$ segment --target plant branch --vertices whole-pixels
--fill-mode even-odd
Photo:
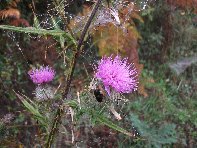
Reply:
[[[66,84],[63,95],[63,99],[66,98],[69,91],[69,90],[73,75],[77,61],[78,57],[79,57],[81,48],[83,44],[84,39],[90,25],[97,11],[102,0],[97,0],[96,4],[95,5],[87,22],[85,25],[77,45],[76,51],[72,60],[70,71],[70,72],[67,77],[66,82]],[[56,115],[52,124],[52,127],[47,140],[46,147],[46,148],[50,148],[53,142],[54,137],[58,129],[61,119],[62,115],[64,112],[64,108],[63,104],[61,104],[58,109]]]
[[[99,4],[100,4],[102,0],[98,0],[95,5],[87,22],[88,23],[86,23],[81,35],[80,39],[79,39],[77,48],[73,59],[72,62],[71,72],[69,74],[67,78],[67,84],[65,90],[63,94],[63,98],[66,98],[67,95],[69,90],[70,84],[72,80],[72,78],[74,71],[76,65],[77,59],[79,56],[81,47],[83,43],[85,36],[92,21],[95,15],[97,10],[98,10],[99,6]]]

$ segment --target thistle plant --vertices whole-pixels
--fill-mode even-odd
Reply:
[[[71,87],[71,83],[74,77],[77,61],[80,66],[79,57],[81,56],[84,43],[85,38],[86,39],[88,30],[102,24],[111,23],[117,27],[121,23],[119,18],[118,9],[112,8],[107,8],[106,3],[101,0],[94,1],[94,6],[86,22],[80,35],[74,34],[68,23],[68,20],[63,11],[58,9],[66,7],[63,1],[55,0],[53,2],[55,6],[58,6],[57,10],[65,25],[64,29],[62,29],[52,16],[51,21],[53,24],[53,29],[45,29],[40,27],[37,17],[34,15],[34,26],[36,27],[26,28],[0,25],[1,29],[9,30],[19,32],[41,36],[51,36],[57,42],[58,48],[62,50],[60,54],[63,53],[64,57],[67,53],[70,56],[67,64],[64,68],[64,71],[56,70],[48,66],[42,66],[39,68],[33,69],[27,72],[33,83],[37,85],[33,93],[36,101],[21,93],[15,92],[16,95],[24,106],[39,123],[44,134],[42,135],[44,140],[40,145],[48,148],[55,147],[55,141],[58,137],[58,133],[67,133],[66,126],[70,126],[72,138],[71,143],[74,145],[77,141],[75,138],[76,129],[80,124],[80,119],[87,123],[91,126],[95,126],[97,124],[102,124],[127,136],[130,138],[135,139],[135,135],[130,130],[120,126],[119,123],[122,119],[122,115],[119,111],[122,106],[119,107],[116,103],[120,100],[124,102],[128,102],[128,99],[124,99],[124,94],[128,94],[132,93],[138,89],[138,84],[139,74],[133,63],[129,63],[128,58],[124,58],[120,54],[108,56],[103,56],[96,66],[92,67],[96,72],[91,76],[93,79],[90,85],[89,89],[84,88],[81,92],[76,92],[77,95],[70,99],[68,97],[71,90],[75,90]],[[62,85],[57,86],[57,82],[53,86],[48,83],[53,82],[55,75],[64,75],[63,81]],[[99,16],[95,21],[95,17],[98,12]],[[104,18],[100,14],[105,11]],[[106,22],[105,17],[110,17]],[[64,132],[63,132],[59,129],[64,129]],[[118,121],[116,125],[114,121]],[[95,63],[89,63],[92,65]]]
[[[83,112],[82,117],[86,111],[86,114],[92,119],[89,121],[95,121],[101,123],[110,127],[128,136],[133,136],[131,132],[129,132],[125,129],[120,127],[107,119],[104,112],[112,112],[116,119],[121,120],[120,114],[119,114],[114,107],[113,102],[114,101],[110,102],[110,99],[104,101],[105,103],[98,108],[90,109],[86,106],[94,106],[94,103],[91,101],[95,96],[91,93],[84,91],[87,96],[82,101],[80,94],[77,99],[68,100],[67,97],[70,89],[71,89],[70,85],[73,78],[73,74],[75,70],[76,64],[80,55],[86,34],[98,10],[101,11],[103,9],[99,9],[102,0],[97,0],[91,13],[84,27],[80,37],[78,41],[75,40],[75,36],[70,29],[70,28],[65,32],[61,30],[54,28],[54,30],[46,30],[40,27],[37,19],[35,15],[35,28],[28,30],[25,28],[6,26],[1,26],[2,29],[6,29],[21,32],[43,35],[51,35],[60,42],[61,48],[64,48],[64,41],[71,45],[74,51],[73,56],[71,60],[68,74],[66,76],[65,84],[63,88],[61,88],[62,92],[60,97],[56,100],[55,90],[49,84],[54,78],[56,73],[54,69],[48,66],[42,66],[39,68],[33,69],[28,72],[29,77],[36,86],[34,93],[37,102],[35,102],[31,99],[24,95],[19,93],[15,93],[22,102],[28,111],[29,110],[31,112],[35,119],[39,121],[41,125],[45,127],[46,131],[46,142],[43,143],[47,148],[52,147],[56,136],[63,120],[62,116],[63,117],[67,111],[72,112],[71,121],[71,126],[74,119],[75,114],[78,115],[78,113]],[[137,74],[137,70],[133,64],[129,64],[127,59],[122,59],[120,55],[118,55],[114,58],[110,57],[103,57],[98,63],[98,67],[93,67],[96,73],[94,77],[103,84],[105,91],[107,92],[106,97],[110,96],[114,98],[115,94],[130,93],[137,90],[138,83]],[[45,101],[53,99],[56,101],[56,114],[51,107],[55,104],[45,105],[49,103],[55,103],[52,101],[45,103]],[[96,21],[96,26],[98,25],[100,20],[102,20],[100,15]],[[120,22],[121,21],[117,18],[118,12],[116,11],[116,21]],[[88,97],[88,94],[91,94],[91,98]],[[103,111],[99,110],[103,107]],[[88,102],[83,102],[88,99]]]
[[[55,71],[50,67],[48,66],[44,67],[42,66],[38,69],[34,69],[29,71],[28,73],[30,77],[33,82],[33,83],[37,84],[34,94],[35,94],[35,98],[39,101],[48,100],[54,98],[54,94],[53,87],[51,87],[51,86],[46,83],[48,83],[54,79],[55,73]]]

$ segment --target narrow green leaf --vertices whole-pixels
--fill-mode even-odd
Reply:
[[[58,27],[57,23],[53,17],[51,17],[52,22],[55,29],[60,30],[61,30],[59,26]]]
[[[38,109],[35,104],[31,103],[31,104],[25,99],[24,98],[24,97],[15,92],[15,93],[17,96],[21,101],[27,110],[32,113],[37,120],[43,125],[46,126],[47,124],[47,119],[42,115],[40,113],[38,110]],[[29,98],[28,100],[30,100]]]
[[[78,107],[78,103],[76,101],[72,100],[72,101],[65,102],[66,105],[67,103],[70,107],[74,108],[77,108]]]
[[[18,27],[6,25],[0,25],[0,29],[10,30],[13,31],[25,33],[29,33],[41,35],[48,35],[57,36],[64,35],[69,34],[65,32],[60,30],[49,30],[38,28],[40,29],[38,29],[34,27]]]
[[[26,33],[35,34],[44,36],[49,35],[56,37],[60,37],[60,36],[66,39],[66,40],[69,44],[73,44],[75,45],[77,44],[74,38],[68,33],[59,29],[52,30],[48,30],[34,27],[18,27],[6,25],[0,25],[0,29],[8,30],[17,32]]]
[[[35,28],[41,28],[37,17],[38,16],[34,15],[34,24]]]
[[[64,48],[65,39],[62,35],[61,37],[60,35],[59,40],[61,48]]]
[[[107,118],[103,116],[99,115],[98,114],[96,120],[101,123],[111,128],[124,134],[128,136],[132,137],[132,134],[126,130],[119,126],[115,124]]]

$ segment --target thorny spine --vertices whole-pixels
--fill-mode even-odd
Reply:
[[[72,78],[75,68],[77,60],[80,54],[80,50],[84,40],[85,36],[92,21],[97,11],[102,0],[97,0],[96,4],[95,5],[87,22],[85,25],[80,38],[77,46],[76,51],[72,60],[71,68],[70,72],[67,77],[66,81],[66,85],[64,90],[65,90],[63,94],[63,98],[66,98],[69,91],[70,86],[72,79]],[[51,147],[53,143],[54,137],[56,133],[58,130],[59,125],[61,120],[62,115],[64,112],[64,108],[63,104],[61,104],[58,109],[56,113],[56,115],[52,124],[52,127],[47,140],[46,147],[47,148],[51,148]]]

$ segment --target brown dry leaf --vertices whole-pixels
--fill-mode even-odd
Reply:
[[[145,86],[146,84],[155,83],[155,80],[154,79],[149,77],[150,78],[142,78],[140,81],[138,88],[138,92],[139,94],[144,96],[146,98],[149,96],[146,90]]]
[[[134,19],[136,19],[140,21],[141,23],[145,23],[144,22],[143,18],[137,13],[135,12],[133,13],[131,13],[130,17]]]
[[[144,96],[146,99],[148,96],[148,94],[145,88],[145,83],[147,80],[145,77],[144,81],[142,78],[140,79],[140,75],[143,69],[143,64],[141,64],[135,63],[137,61],[134,62],[137,69],[139,74],[138,76],[140,80],[139,80],[138,91],[139,94]]]
[[[17,7],[17,3],[15,1],[11,1],[13,2],[10,2],[9,6],[12,7],[16,8]]]
[[[21,14],[20,15],[20,11],[17,9],[12,8],[8,8],[8,9],[1,10],[0,13],[0,18],[3,19],[10,18],[14,18],[19,19]]]
[[[124,40],[123,36],[122,38],[122,33],[121,29],[117,27],[110,23],[108,25],[104,26],[100,26],[96,29],[98,30],[93,31],[94,42],[97,42],[97,46],[99,47],[99,55],[101,56],[106,55],[108,56],[114,53],[116,54],[120,52],[125,52],[123,49],[122,51]]]
[[[12,148],[23,148],[24,147],[19,141],[19,139],[16,140],[15,138],[11,136],[12,137],[4,138],[4,139],[0,141],[0,145],[3,147]]]
[[[144,98],[147,98],[148,96],[148,94],[146,90],[145,89],[144,84],[140,83],[139,82],[138,91],[139,94],[144,96]]]
[[[20,18],[19,19],[15,19],[10,22],[9,24],[13,26],[17,26],[15,27],[20,26],[30,27],[29,22],[27,20]]]
[[[9,5],[11,7],[17,7],[17,3],[21,2],[19,1],[21,0],[14,0],[10,2]]]
[[[126,6],[128,7],[124,7],[122,4],[120,8],[119,7],[120,10],[121,18],[125,17],[127,14],[131,14],[129,13],[135,9],[135,7],[134,3],[130,3]]]
[[[132,21],[134,19],[136,19],[142,23],[144,23],[144,22],[143,18],[139,15],[139,10],[135,4],[134,3],[130,3],[127,7],[124,7],[120,8],[119,14],[123,21],[125,20]]]

